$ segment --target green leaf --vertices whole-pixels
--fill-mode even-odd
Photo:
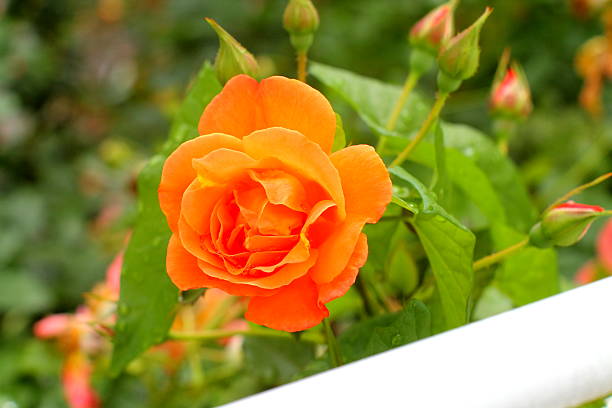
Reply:
[[[243,346],[246,367],[253,375],[257,376],[264,385],[269,386],[275,386],[288,382],[314,360],[315,356],[313,343],[302,342],[289,338],[280,338],[246,337]]]
[[[551,296],[560,292],[557,257],[555,250],[551,248],[543,249],[528,247],[506,259],[496,271],[494,283],[499,290],[510,298],[515,306],[521,306]],[[493,239],[495,243],[495,249],[500,250],[508,247],[524,239],[525,235],[517,232],[506,226],[496,225],[492,230]]]
[[[404,296],[408,296],[418,287],[419,281],[419,273],[410,244],[410,240],[416,240],[416,238],[403,224],[396,232],[392,243],[391,250],[386,271],[387,280],[391,288],[397,293]]]
[[[472,265],[475,240],[474,235],[436,203],[435,199],[425,186],[402,168],[394,167],[389,169],[390,173],[402,180],[417,192],[420,197],[419,210],[411,220],[429,260],[434,275],[442,306],[447,330],[467,323],[470,298],[474,277]]]
[[[427,337],[431,334],[430,325],[430,315],[426,306],[418,300],[411,300],[400,312],[378,316],[374,318],[360,322],[352,326],[338,337],[339,345],[343,358],[346,363],[361,359]]]
[[[179,292],[167,276],[165,268],[165,255],[170,232],[164,216],[159,207],[157,196],[157,189],[164,160],[164,156],[158,155],[150,160],[140,174],[138,180],[139,202],[139,215],[124,257],[121,281],[121,291],[118,309],[118,320],[116,326],[111,367],[111,374],[116,375],[133,359],[153,345],[162,341],[173,321],[177,303],[179,298]]]
[[[417,94],[413,92],[403,109],[398,120],[395,132],[390,132],[385,128],[385,124],[391,113],[394,105],[401,92],[400,87],[384,83],[380,81],[355,74],[349,71],[317,63],[311,61],[309,72],[325,85],[335,91],[355,109],[368,126],[380,134],[405,134],[417,129],[428,113],[428,107]]]
[[[332,147],[332,153],[343,148],[346,146],[346,136],[343,127],[343,123],[341,117],[336,112],[336,130],[334,139]]]
[[[496,145],[483,133],[469,126],[449,123],[443,125],[446,146],[458,150],[466,157],[470,158],[486,175],[504,207],[507,219],[512,221],[513,228],[526,233],[534,224],[538,214],[537,210],[531,202],[527,191],[513,162],[499,151]]]
[[[167,244],[171,233],[159,205],[157,191],[165,158],[180,144],[198,135],[197,126],[199,118],[204,108],[219,91],[221,87],[210,64],[205,63],[193,83],[184,101],[176,114],[172,124],[170,134],[160,154],[153,157],[142,170],[138,178],[138,217],[127,249],[125,254],[121,278],[121,289],[113,353],[110,371],[112,375],[116,375],[125,368],[127,364],[151,346],[163,341],[173,321],[179,298],[179,292],[167,276],[165,265]]]
[[[453,148],[445,147],[445,157],[446,167],[453,170],[446,174],[452,182],[463,191],[466,195],[480,210],[490,223],[497,222],[503,222],[506,218],[506,211],[500,199],[496,190],[490,181],[486,173],[481,169],[471,160]],[[435,147],[431,144],[427,142],[421,142],[411,155],[410,160],[427,166],[433,168],[436,166],[436,160]],[[405,139],[393,137],[389,137],[386,144],[387,152],[392,151],[399,152],[406,143]]]

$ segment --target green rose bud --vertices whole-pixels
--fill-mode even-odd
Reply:
[[[487,8],[480,18],[469,27],[452,38],[442,46],[438,60],[440,69],[440,74],[438,78],[438,85],[441,91],[449,93],[457,89],[462,81],[471,77],[475,74],[479,63],[480,50],[479,45],[479,39],[481,28],[492,11],[492,8]]]
[[[214,66],[219,81],[223,84],[233,77],[240,74],[246,74],[255,78],[258,75],[259,69],[257,62],[254,56],[249,52],[234,38],[217,23],[214,19],[206,18],[206,20],[216,32],[219,38],[220,47],[215,60]]]
[[[317,10],[310,0],[290,0],[284,12],[283,21],[284,28],[289,32],[292,45],[297,53],[306,53],[310,47],[314,38],[314,34],[318,28],[319,24],[319,18]]]

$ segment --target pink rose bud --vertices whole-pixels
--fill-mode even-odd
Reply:
[[[490,108],[493,115],[513,119],[519,119],[527,117],[532,109],[531,95],[529,85],[523,72],[518,64],[513,64],[513,66],[507,69],[504,76],[499,81],[495,81],[493,85],[490,100]]]
[[[457,89],[462,81],[471,77],[475,74],[478,67],[480,52],[479,42],[480,32],[486,20],[493,10],[487,7],[484,14],[469,27],[460,33],[453,37],[442,46],[438,60],[439,62],[440,73],[438,79],[438,85],[441,91],[449,93]]]
[[[314,38],[314,34],[318,28],[319,24],[319,16],[317,11],[311,0],[289,0],[288,4],[284,12],[283,19],[283,26],[289,32],[292,45],[298,53],[306,53],[310,47]]]
[[[451,1],[436,8],[431,11],[417,22],[412,28],[409,35],[410,42],[415,48],[420,48],[433,54],[437,54],[443,44],[447,42],[453,35],[454,19],[454,13],[455,1]]]
[[[219,81],[223,84],[233,77],[240,74],[246,74],[252,77],[258,76],[259,67],[255,57],[249,52],[233,37],[226,31],[213,19],[206,18],[206,20],[218,35],[220,47],[215,60],[215,70]]]
[[[530,243],[539,247],[548,247],[553,245],[560,246],[569,246],[579,241],[586,233],[592,222],[598,217],[603,215],[604,210],[602,207],[576,203],[572,201],[558,205],[546,213],[541,221],[533,227],[530,233]]]

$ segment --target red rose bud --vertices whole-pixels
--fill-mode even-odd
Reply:
[[[449,40],[453,36],[454,19],[453,17],[456,1],[452,1],[438,7],[431,11],[416,23],[412,28],[409,34],[409,41],[414,47],[422,49],[432,54],[437,54],[443,44]]]
[[[495,81],[493,85],[490,100],[490,108],[493,115],[513,119],[518,119],[527,117],[530,113],[532,109],[531,95],[529,86],[526,77],[518,64],[513,64],[513,66],[507,69],[504,76],[499,81]]]
[[[480,32],[484,23],[493,10],[487,6],[485,13],[469,27],[446,42],[442,47],[438,58],[440,70],[438,78],[438,86],[442,92],[450,93],[457,89],[462,81],[471,77],[475,74],[478,66],[480,53],[479,42]]]
[[[530,243],[535,246],[539,247],[562,246],[569,246],[579,241],[586,233],[592,222],[600,216],[605,215],[603,207],[594,206],[576,203],[572,201],[568,201],[555,207],[544,215],[542,221],[535,225],[530,232]]]
[[[292,45],[298,53],[306,53],[310,47],[314,38],[314,34],[318,28],[319,24],[319,18],[317,10],[310,0],[290,0],[284,12],[283,21],[284,28],[289,32]]]
[[[206,18],[206,20],[216,32],[219,38],[220,47],[216,57],[214,66],[218,78],[223,84],[233,77],[240,74],[246,74],[253,77],[258,76],[259,67],[256,60],[253,55],[246,50],[241,44],[226,31],[213,19]]]

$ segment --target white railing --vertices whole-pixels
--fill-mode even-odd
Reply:
[[[612,277],[493,317],[335,369],[228,404],[227,408],[250,408],[301,407],[318,408],[337,407],[484,408],[548,408],[573,407],[612,393]]]

